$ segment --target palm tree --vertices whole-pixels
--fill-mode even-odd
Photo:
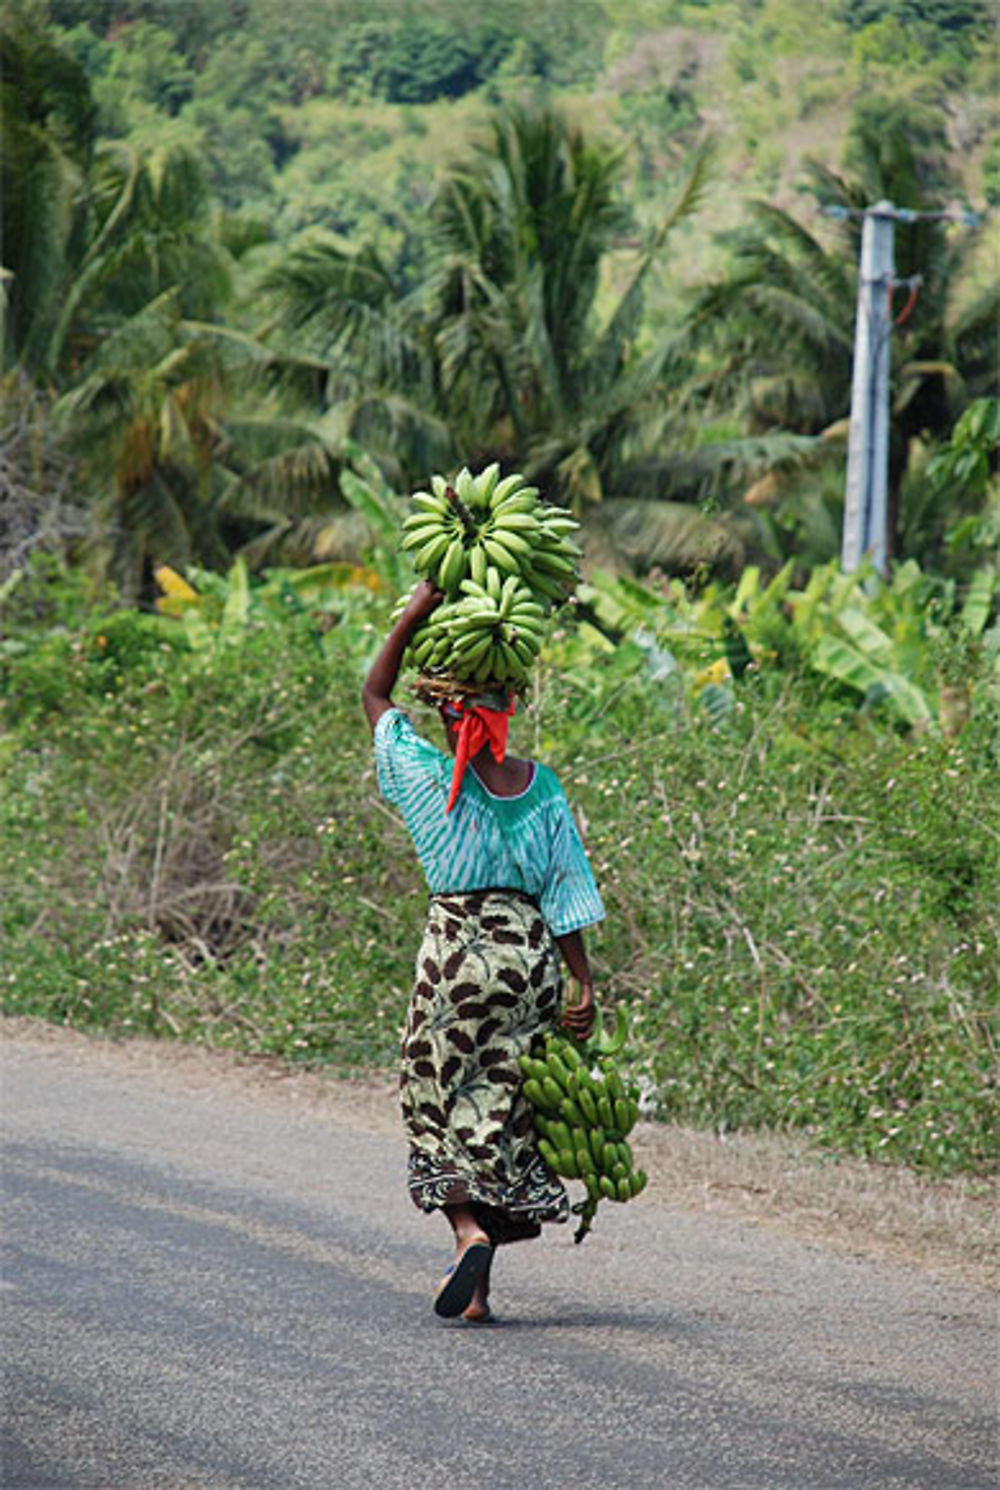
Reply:
[[[32,363],[44,338],[44,326],[62,292],[78,224],[80,190],[89,169],[94,143],[95,113],[87,80],[80,66],[45,35],[31,34],[16,12],[8,12],[0,25],[3,151],[0,155],[0,199],[3,211],[3,357],[6,368],[20,361]]]
[[[342,514],[348,509],[338,487],[342,461],[337,429],[289,412],[286,402],[268,394],[262,384],[281,376],[271,355],[254,340],[219,325],[184,318],[182,291],[174,288],[157,297],[103,338],[84,372],[55,405],[56,426],[79,459],[93,496],[92,566],[113,575],[129,599],[147,589],[155,561],[183,570],[187,565],[226,568],[234,549],[249,548],[257,562],[266,561],[306,516]]]
[[[824,206],[846,215],[818,235],[783,210],[761,202],[751,204],[752,224],[735,237],[730,273],[700,294],[689,324],[707,365],[703,386],[710,407],[736,412],[751,432],[843,435],[849,408],[861,209],[883,198],[916,211],[932,211],[943,206],[943,180],[934,131],[908,113],[864,107],[856,114],[843,175],[814,162],[809,169],[810,189]],[[941,439],[970,398],[989,393],[996,378],[1000,291],[994,284],[970,301],[961,298],[972,239],[951,237],[940,220],[899,224],[896,240],[896,278],[921,278],[914,301],[896,300],[901,320],[894,333],[890,481],[891,519],[898,551],[906,549],[905,535],[898,533],[899,494],[915,439]],[[785,500],[794,509],[818,488],[812,471],[807,482],[783,484]],[[842,441],[826,440],[815,447],[839,467]]]
[[[181,568],[188,562],[225,566],[233,546],[285,532],[306,512],[347,510],[338,487],[337,430],[295,414],[273,390],[283,374],[280,360],[255,341],[224,326],[220,318],[230,303],[230,259],[217,232],[202,163],[191,150],[170,142],[144,152],[122,142],[95,143],[89,90],[83,73],[43,34],[37,37],[9,18],[0,32],[5,138],[3,159],[5,356],[21,379],[30,378],[56,400],[47,439],[60,442],[79,461],[79,486],[90,498],[90,559],[95,568],[112,574],[128,597],[139,593],[155,558]]]
[[[525,468],[578,505],[618,491],[625,470],[644,460],[643,430],[650,431],[650,414],[660,407],[676,349],[667,342],[638,354],[645,281],[672,228],[698,207],[708,179],[708,151],[702,149],[668,214],[641,251],[623,293],[602,322],[597,309],[602,267],[630,224],[621,194],[622,160],[617,151],[589,139],[554,110],[511,107],[495,115],[487,139],[446,182],[435,207],[431,273],[425,290],[445,392],[467,415],[471,440]]]
[[[327,427],[377,453],[386,475],[400,488],[455,460],[455,436],[443,409],[428,333],[399,273],[387,266],[372,247],[348,253],[330,233],[309,230],[267,269],[254,289],[253,300],[264,305],[264,319],[256,334],[270,353],[282,387],[305,408],[319,409]]]
[[[696,209],[708,177],[708,152],[699,153],[673,207],[640,253],[622,296],[602,321],[597,310],[602,267],[629,222],[620,197],[621,162],[616,152],[593,142],[553,110],[507,107],[494,114],[486,139],[443,182],[433,209],[433,233],[423,274],[411,290],[370,251],[346,255],[331,238],[310,234],[263,281],[271,316],[262,337],[290,361],[298,348],[311,359],[300,380],[372,450],[402,489],[425,478],[436,463],[500,461],[530,473],[553,496],[589,512],[605,497],[663,501],[679,457],[665,457],[664,403],[675,376],[675,348],[667,342],[638,354],[644,283],[674,224]],[[702,519],[690,507],[673,518],[687,555]],[[669,553],[670,513],[664,505],[656,514],[657,552]],[[602,522],[604,544],[635,526]],[[705,525],[706,548],[718,550],[719,534]],[[725,459],[750,458],[734,450]]]

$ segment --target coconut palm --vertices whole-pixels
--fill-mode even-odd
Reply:
[[[468,417],[470,439],[522,466],[578,504],[617,492],[623,469],[643,459],[643,430],[654,407],[659,407],[675,349],[665,342],[643,355],[636,353],[645,281],[673,226],[696,209],[706,187],[709,155],[703,149],[663,222],[640,251],[624,292],[602,322],[598,310],[598,292],[603,264],[630,224],[621,195],[622,160],[617,151],[589,139],[554,110],[510,107],[494,116],[487,139],[447,181],[435,205],[431,272],[426,289],[444,390]]]
[[[264,308],[258,335],[280,373],[281,387],[308,407],[321,409],[326,426],[341,440],[352,440],[376,453],[385,472],[400,488],[455,459],[455,435],[443,412],[428,334],[400,275],[385,264],[372,247],[349,253],[330,233],[309,230],[264,272],[254,290],[254,302]]]
[[[347,255],[332,239],[310,234],[262,282],[272,317],[263,338],[290,358],[297,347],[323,369],[315,390],[406,488],[442,461],[501,462],[529,472],[548,492],[583,510],[605,497],[662,500],[684,459],[664,453],[678,435],[664,426],[666,386],[675,378],[675,348],[667,342],[637,354],[645,280],[674,225],[695,209],[707,184],[708,154],[702,151],[660,227],[641,249],[625,291],[602,321],[597,309],[602,266],[629,223],[620,196],[621,162],[616,152],[593,142],[553,110],[509,107],[495,113],[484,142],[443,181],[432,211],[433,232],[420,281],[409,290],[369,251]],[[675,518],[685,554],[691,549],[692,512]],[[665,511],[657,513],[657,550],[663,550]],[[706,528],[706,542],[716,553],[719,539]],[[304,369],[303,386],[317,373]]]
[[[88,82],[79,64],[62,52],[45,33],[31,36],[15,12],[8,12],[0,23],[0,61],[3,149],[0,159],[0,199],[3,219],[4,361],[8,367],[19,361],[32,363],[45,338],[44,327],[63,289],[78,225],[80,191],[88,171],[94,143],[94,111]]]
[[[134,596],[148,580],[155,560],[182,570],[189,564],[225,568],[234,549],[250,546],[257,562],[265,561],[306,517],[342,515],[349,509],[340,492],[341,457],[336,431],[318,419],[290,413],[286,402],[266,392],[263,383],[281,376],[270,354],[254,340],[216,324],[193,321],[182,316],[182,293],[177,287],[156,298],[104,338],[83,374],[55,405],[56,424],[79,459],[93,499],[94,533],[91,555],[96,566],[113,574],[126,593]]]
[[[708,364],[703,387],[712,407],[735,411],[752,432],[845,435],[850,402],[857,266],[863,208],[883,199],[919,212],[940,209],[944,184],[934,131],[919,116],[865,107],[855,117],[844,174],[815,163],[809,169],[809,186],[819,202],[841,216],[813,232],[787,212],[762,202],[751,204],[752,223],[732,240],[732,264],[727,276],[700,294],[689,324]],[[898,496],[915,439],[941,439],[970,398],[990,392],[996,376],[1000,294],[995,284],[971,299],[962,296],[972,238],[951,236],[942,221],[925,219],[897,226],[895,253],[897,279],[920,279],[913,300],[898,292],[895,304],[899,322],[894,331],[890,483],[891,522],[898,551],[906,551],[906,536],[897,532]],[[795,508],[815,495],[816,482],[811,475],[807,483],[771,483],[791,510],[791,527],[802,529]],[[843,452],[842,437],[817,444],[839,466]]]

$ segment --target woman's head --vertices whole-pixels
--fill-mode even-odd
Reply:
[[[439,706],[439,714],[445,734],[446,742],[450,751],[454,755],[456,751],[462,715],[454,705],[447,701]]]
[[[509,721],[515,710],[515,698],[512,692],[507,696],[497,693],[472,695],[461,699],[443,700],[439,708],[449,747],[456,758],[447,810],[451,811],[457,800],[466,766],[482,751],[489,750],[498,764],[503,762],[506,752]]]
[[[456,751],[462,719],[479,710],[485,710],[493,714],[509,715],[513,713],[514,695],[498,690],[471,693],[453,700],[443,700],[439,705],[438,710],[449,749],[453,755]]]

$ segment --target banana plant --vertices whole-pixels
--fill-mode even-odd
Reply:
[[[263,581],[251,584],[245,560],[238,558],[225,576],[192,569],[187,578],[166,565],[157,566],[154,577],[161,592],[155,604],[159,615],[175,619],[183,626],[190,650],[206,659],[223,648],[241,646],[251,628],[279,615],[295,612],[313,619],[317,639],[330,625],[323,617],[340,616],[365,604],[370,597],[387,588],[380,573],[351,563],[330,563],[299,570],[271,570]]]
[[[889,583],[867,588],[872,578],[863,568],[844,575],[836,562],[815,569],[802,589],[793,588],[794,563],[790,561],[767,582],[757,568],[748,565],[735,589],[714,583],[693,598],[675,581],[662,593],[637,581],[594,572],[578,596],[610,635],[639,642],[652,666],[651,638],[658,658],[671,657],[684,677],[690,694],[721,724],[733,710],[736,684],[751,665],[762,669],[774,664],[772,643],[785,627],[807,667],[852,691],[863,704],[882,704],[901,724],[919,729],[936,727],[940,706],[935,646],[954,622],[970,641],[983,636],[1000,596],[1000,579],[992,565],[984,565],[974,574],[960,608],[951,595],[935,610],[936,587],[912,560],[898,567]]]

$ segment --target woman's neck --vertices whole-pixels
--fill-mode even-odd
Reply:
[[[530,783],[533,773],[532,762],[508,756],[501,763],[497,763],[487,746],[473,758],[471,763],[479,779],[490,792],[498,796],[514,796],[524,791]]]

